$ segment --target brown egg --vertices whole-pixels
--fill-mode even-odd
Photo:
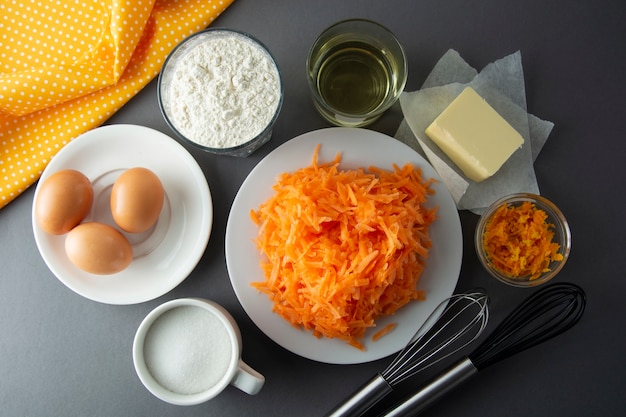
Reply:
[[[87,222],[77,226],[68,233],[65,240],[65,250],[68,257],[75,266],[86,272],[102,275],[117,273],[125,269],[131,262],[133,258],[133,249],[127,238],[118,230],[106,224],[95,222]]]
[[[164,190],[161,182],[157,175],[149,169],[138,167],[129,169],[123,172],[114,183],[110,201],[112,216],[117,225],[125,231],[131,233],[137,233],[144,232],[156,223],[162,209],[164,198]]]
[[[47,178],[39,187],[35,204],[35,218],[40,227],[48,233],[58,235],[66,233],[85,219],[89,212],[93,203],[94,195],[92,184],[84,174],[76,170],[68,169],[55,172]]]

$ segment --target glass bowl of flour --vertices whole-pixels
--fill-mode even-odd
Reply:
[[[267,48],[259,41],[247,33],[229,29],[213,28],[196,33],[177,45],[167,58],[159,76],[157,92],[161,111],[167,123],[179,137],[196,147],[215,154],[246,157],[270,140],[272,129],[281,109],[283,98],[283,90],[280,72],[275,60]]]

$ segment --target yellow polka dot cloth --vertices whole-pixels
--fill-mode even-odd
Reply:
[[[36,181],[51,158],[72,139],[104,122],[157,76],[168,53],[184,38],[210,25],[234,0],[0,0],[0,209],[6,205]]]

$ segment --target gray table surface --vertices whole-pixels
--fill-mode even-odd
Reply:
[[[541,193],[556,201],[571,222],[574,243],[571,258],[556,281],[579,283],[588,293],[588,309],[579,325],[555,339],[492,366],[424,412],[428,416],[626,416],[626,334],[624,330],[626,285],[624,248],[626,229],[623,219],[626,145],[625,84],[626,70],[626,3],[621,0],[587,1],[486,1],[474,2],[444,0],[344,1],[314,1],[298,0],[265,2],[238,0],[212,25],[247,31],[262,40],[276,56],[284,76],[285,100],[271,142],[248,159],[217,157],[190,150],[203,170],[213,194],[215,215],[213,230],[206,252],[192,274],[174,290],[150,302],[125,306],[106,305],[85,299],[68,289],[48,270],[37,250],[30,226],[34,186],[0,211],[0,416],[321,416],[388,363],[388,358],[360,365],[332,365],[310,361],[287,351],[270,340],[247,317],[230,286],[224,258],[224,235],[229,209],[239,187],[251,169],[276,146],[300,134],[327,126],[312,107],[303,70],[308,48],[321,30],[339,19],[363,16],[380,22],[395,32],[407,50],[410,69],[407,90],[417,90],[440,56],[452,47],[477,69],[519,49],[523,58],[529,111],[556,124],[535,165]],[[178,407],[161,402],[146,391],[134,372],[131,355],[132,338],[139,323],[152,308],[168,300],[188,296],[209,298],[225,306],[238,320],[244,339],[243,359],[268,378],[261,393],[251,397],[231,387],[214,400],[198,406]],[[464,240],[464,257],[457,289],[482,286],[490,293],[493,327],[511,307],[533,291],[498,284],[482,270],[473,251],[472,236],[478,216],[461,211]],[[155,82],[151,83],[106,123],[146,125],[171,135],[158,109]],[[369,128],[393,136],[402,118],[397,108]],[[384,402],[378,412],[431,375],[422,373]]]

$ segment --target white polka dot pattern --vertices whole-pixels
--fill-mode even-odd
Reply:
[[[206,27],[235,0],[0,0],[0,208],[7,204],[36,181],[49,161],[65,144],[82,133],[103,123],[158,74],[168,53],[184,38]]]

